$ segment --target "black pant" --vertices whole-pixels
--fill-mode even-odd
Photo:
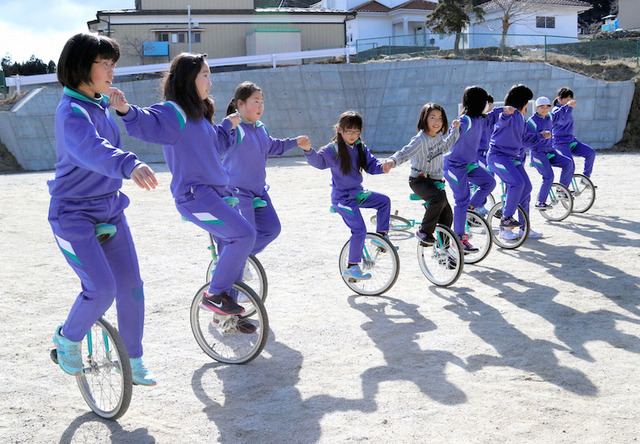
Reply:
[[[427,234],[431,234],[435,231],[435,226],[439,223],[448,227],[452,226],[453,218],[453,213],[447,199],[446,192],[440,189],[436,186],[436,181],[427,177],[419,176],[418,178],[409,178],[409,184],[414,193],[423,199],[427,205],[425,213],[420,230]]]

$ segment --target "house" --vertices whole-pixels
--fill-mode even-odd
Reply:
[[[312,10],[308,8],[254,8],[254,0],[135,0],[135,9],[97,11],[96,19],[87,23],[90,31],[114,37],[121,45],[120,65],[126,66],[165,62],[185,51],[208,54],[209,58],[219,58],[344,47],[346,43],[346,22],[355,15],[344,10]]]
[[[492,0],[480,5],[484,11],[484,21],[478,21],[473,14],[469,16],[472,20],[469,29],[469,47],[500,46],[503,27],[503,20],[509,15],[509,21],[506,46],[539,45],[546,43],[563,43],[576,42],[578,35],[578,14],[592,7],[589,3],[579,0]]]
[[[602,19],[604,22],[601,26],[601,31],[616,31],[619,27],[619,21],[618,16],[614,14],[603,17]]]
[[[395,0],[364,1],[360,0],[323,0],[311,8],[326,10],[341,9],[355,13],[355,18],[346,22],[347,44],[357,46],[358,52],[383,46],[411,46],[434,47],[441,49],[450,49],[454,47],[455,37],[444,34],[431,34],[425,25],[427,17],[438,5],[436,1],[418,0],[409,1]],[[461,41],[461,48],[495,46],[500,46],[502,33],[502,18],[505,14],[502,5],[515,5],[507,35],[520,34],[516,37],[509,37],[506,43],[511,46],[532,44],[541,45],[545,43],[545,36],[549,43],[576,41],[578,34],[578,14],[590,8],[591,4],[580,0],[492,0],[481,5],[485,12],[483,21],[477,20],[474,14],[470,15],[471,23]]]
[[[640,2],[637,0],[618,0],[618,6],[619,28],[626,30],[640,30]]]
[[[419,46],[424,44],[425,23],[427,15],[437,7],[437,2],[422,0],[382,0],[376,1],[348,0],[323,0],[312,7],[312,9],[333,10],[345,10],[356,14],[354,18],[346,22],[346,40],[348,45],[355,45],[358,40],[366,46],[365,38],[373,42],[380,38],[391,38],[391,42],[386,44],[397,46]],[[383,41],[378,44],[385,44]]]

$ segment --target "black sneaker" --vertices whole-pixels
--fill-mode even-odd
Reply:
[[[522,223],[521,223],[513,218],[513,216],[511,216],[507,218],[503,218],[500,223],[500,227],[507,228],[513,228],[522,226]]]
[[[553,207],[545,202],[540,201],[535,204],[535,208],[542,211],[553,208]]]
[[[227,315],[236,315],[244,313],[244,308],[237,304],[228,294],[224,293],[217,295],[208,295],[205,290],[200,306],[220,314]]]
[[[493,217],[496,218],[501,219],[503,215],[503,213],[502,209],[498,209],[494,214]]]
[[[435,244],[436,240],[433,234],[427,234],[419,230],[416,233],[416,234],[422,246],[431,246]]]

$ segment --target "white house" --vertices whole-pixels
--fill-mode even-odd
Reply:
[[[474,14],[470,14],[471,24],[466,31],[471,35],[462,37],[461,47],[468,48],[500,45],[502,33],[502,18],[505,14],[504,9],[511,4],[515,5],[507,36],[518,34],[518,37],[508,37],[506,44],[510,46],[525,45],[544,45],[546,35],[547,43],[565,43],[574,42],[578,36],[578,14],[590,8],[591,4],[580,0],[491,0],[481,5],[485,11],[484,22],[477,22]],[[330,10],[343,10],[357,13],[355,18],[346,22],[346,40],[349,45],[357,45],[359,50],[382,46],[428,46],[449,49],[453,48],[454,38],[449,36],[433,34],[425,27],[426,18],[437,6],[437,1],[419,0],[408,1],[392,0],[365,1],[360,0],[323,0],[312,7]]]
[[[437,7],[437,2],[422,0],[385,0],[373,1],[351,0],[323,0],[313,8],[332,9],[341,9],[356,13],[355,19],[346,21],[347,44],[355,45],[357,40],[370,39],[372,43],[382,37],[388,39],[374,43],[379,45],[402,46],[419,46],[424,44],[425,23],[427,15]],[[366,45],[366,41],[361,43]]]
[[[492,0],[481,5],[484,10],[484,22],[478,22],[472,13],[469,30],[469,47],[499,46],[501,41],[503,24],[502,20],[506,14],[510,15],[506,46],[533,45],[540,45],[545,43],[570,43],[575,42],[578,36],[578,14],[592,7],[589,3],[579,0]]]

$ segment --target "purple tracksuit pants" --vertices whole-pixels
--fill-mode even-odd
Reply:
[[[522,205],[523,209],[529,214],[530,196],[532,189],[532,185],[521,161],[514,159],[510,156],[506,156],[493,154],[488,154],[487,159],[490,168],[503,182],[505,186],[506,197],[505,206],[503,212],[503,217],[506,218],[514,215],[518,205]]]
[[[381,232],[388,232],[389,228],[390,210],[390,201],[389,197],[383,194],[372,191],[370,195],[362,202],[359,205],[354,198],[347,197],[332,199],[332,204],[334,209],[343,219],[347,226],[351,231],[350,247],[349,252],[349,263],[359,263],[362,258],[362,253],[367,231],[365,223],[359,208],[373,208],[377,210],[377,224],[376,231]]]
[[[555,150],[548,153],[539,151],[531,151],[531,160],[533,165],[542,177],[542,181],[538,196],[538,202],[546,202],[548,194],[551,188],[554,178],[554,173],[552,167],[556,167],[561,168],[560,183],[568,188],[572,179],[575,167],[573,160],[569,157],[567,157],[558,151]]]
[[[127,196],[119,192],[110,196],[96,199],[77,201],[51,199],[48,218],[57,242],[67,261],[81,280],[82,290],[77,297],[63,326],[63,335],[73,342],[81,342],[93,325],[109,308],[115,299],[117,308],[118,328],[130,358],[140,358],[143,353],[142,342],[144,318],[144,293],[136,252],[124,211],[130,203]],[[116,235],[101,245],[95,235],[95,226],[99,223],[107,223],[116,226]]]
[[[484,206],[488,195],[494,190],[496,182],[491,174],[481,167],[477,167],[467,172],[467,165],[462,166],[452,164],[445,159],[443,170],[445,178],[449,184],[453,194],[455,204],[453,214],[453,230],[457,235],[465,235],[467,211],[470,205],[475,208]],[[470,182],[478,187],[472,196],[469,186]]]
[[[224,248],[220,248],[220,253],[216,271],[212,277],[208,293],[213,294],[229,293],[238,276],[242,275],[247,257],[251,252],[256,240],[256,231],[251,224],[240,213],[236,207],[232,207],[222,198],[232,194],[226,188],[201,185],[195,187],[188,193],[175,199],[176,206],[181,215],[213,235],[217,242],[224,242]]]

